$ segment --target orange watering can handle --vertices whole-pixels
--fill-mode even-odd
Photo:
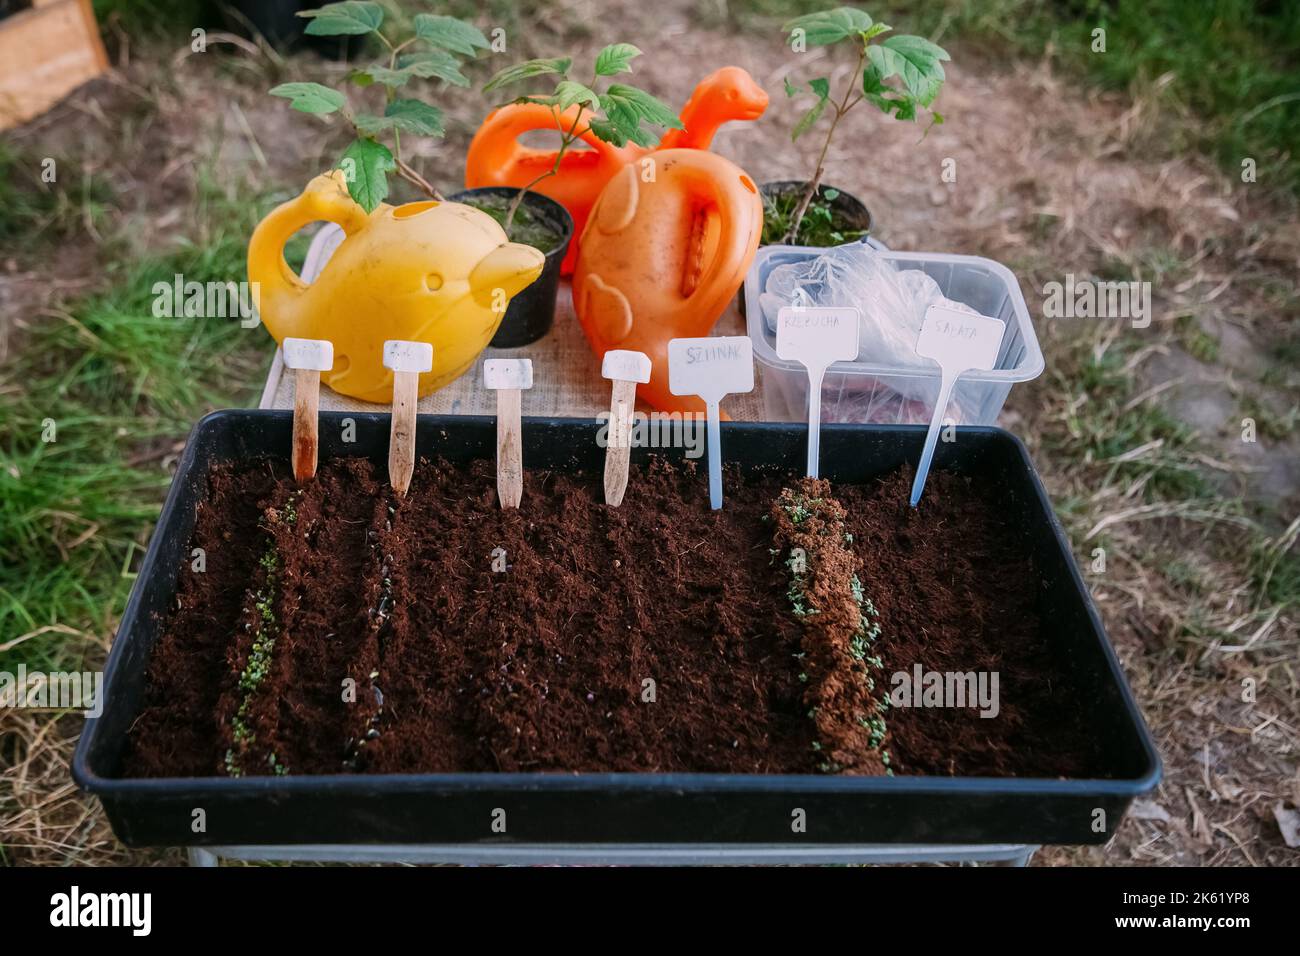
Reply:
[[[578,115],[578,106],[571,107],[559,114],[551,107],[536,103],[506,104],[492,112],[485,120],[472,143],[467,161],[467,184],[486,182],[488,177],[512,166],[524,158],[554,157],[556,151],[525,146],[519,140],[520,135],[537,130],[565,133],[571,128]],[[619,150],[595,136],[588,126],[580,126],[579,139],[602,154],[617,155]]]
[[[688,253],[684,265],[680,290],[683,297],[689,298],[701,288],[716,263],[746,261],[751,254],[752,232],[742,206],[752,202],[758,191],[747,175],[740,173],[735,182],[717,177],[712,171],[696,167],[677,168],[692,193],[707,196],[708,200],[696,209]],[[708,263],[704,261],[707,220],[710,211],[717,217],[720,231],[714,255]]]

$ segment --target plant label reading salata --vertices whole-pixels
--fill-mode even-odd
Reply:
[[[808,376],[808,424],[807,473],[809,477],[818,477],[822,385],[827,368],[835,362],[855,360],[858,356],[861,314],[856,307],[815,307],[785,306],[778,312],[776,330],[776,352],[780,359],[798,361],[805,366]]]
[[[725,395],[752,391],[754,384],[752,344],[748,336],[721,336],[713,337],[672,339],[668,344],[670,391],[676,395],[696,395],[705,401],[706,410],[710,500],[713,510],[722,508],[720,402]]]
[[[937,361],[945,373],[951,373],[954,377],[968,370],[991,370],[995,366],[1005,330],[1005,323],[998,319],[939,306],[932,306],[926,311],[916,349],[918,355]]]
[[[963,373],[973,370],[991,370],[995,366],[1005,331],[1005,323],[999,319],[939,306],[931,306],[927,310],[918,339],[916,350],[919,355],[937,361],[941,370],[940,389],[911,492],[910,503],[914,508],[921,498],[943,421],[956,381]]]

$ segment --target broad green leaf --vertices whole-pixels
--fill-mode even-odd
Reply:
[[[325,114],[334,112],[341,108],[346,101],[342,93],[317,83],[307,82],[291,82],[278,85],[269,91],[270,95],[291,99],[292,109],[314,114]]]
[[[827,98],[820,98],[809,111],[804,114],[793,129],[791,135],[792,141],[796,140],[806,132],[814,125],[824,112],[828,102]]]
[[[414,99],[397,99],[389,103],[383,116],[363,114],[356,117],[355,124],[361,133],[371,136],[392,129],[423,136],[442,136],[444,132],[442,112],[433,106]]]
[[[600,108],[598,95],[591,89],[583,84],[566,79],[557,84],[555,92],[555,105],[562,111],[575,104],[581,103],[594,110]]]
[[[921,37],[909,35],[892,36],[869,49],[869,56],[884,78],[897,74],[920,106],[929,106],[937,95],[945,79],[945,73],[940,61],[949,59],[949,55],[934,43]]]
[[[851,36],[866,34],[873,25],[872,18],[864,12],[852,7],[842,7],[833,10],[817,12],[796,18],[786,23],[782,29],[790,34],[789,42],[794,43],[795,31],[802,30],[808,47],[830,45]]]
[[[378,3],[355,0],[345,0],[345,2],[330,3],[318,8],[301,11],[296,15],[312,19],[304,31],[308,34],[316,36],[361,35],[376,31],[383,21],[384,12]]]
[[[549,59],[535,59],[503,69],[494,75],[484,87],[484,92],[491,92],[502,87],[543,75],[565,75],[572,63],[571,58],[553,58]]]
[[[418,37],[444,50],[472,57],[476,55],[478,49],[487,49],[489,44],[485,36],[475,26],[453,17],[430,14],[418,14],[414,19],[415,32]]]
[[[340,160],[339,167],[344,173],[350,194],[369,214],[388,196],[387,173],[396,170],[396,164],[390,150],[372,139],[363,137],[356,140],[347,148]]]
[[[629,111],[639,119],[652,125],[675,129],[684,128],[677,116],[669,107],[652,95],[639,89],[623,84],[611,84],[601,102],[609,113],[608,102],[612,102]]]
[[[626,72],[631,72],[630,61],[636,57],[641,55],[642,51],[633,45],[625,43],[616,43],[607,46],[601,50],[596,59],[595,66],[595,73],[599,76],[611,76]]]
[[[828,99],[830,91],[829,80],[824,78],[810,80],[809,85],[810,89],[821,99]]]
[[[608,120],[593,118],[588,124],[590,130],[598,138],[617,147],[625,146],[628,141],[628,137],[612,122]]]
[[[892,30],[892,27],[883,23],[876,22],[870,28],[863,32],[862,37],[864,41],[868,41],[873,38],[879,35]]]
[[[398,68],[392,69],[380,63],[367,68],[359,74],[393,89],[401,88],[410,80],[416,78],[426,79],[433,78],[440,79],[459,87],[468,87],[470,81],[460,72],[458,61],[451,55],[441,50],[434,50],[400,58]]]
[[[398,62],[398,68],[414,77],[426,79],[433,78],[440,79],[459,87],[469,87],[469,80],[460,72],[458,59],[440,49],[402,56]]]

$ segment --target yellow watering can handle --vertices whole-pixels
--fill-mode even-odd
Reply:
[[[341,169],[314,178],[301,195],[277,207],[258,224],[250,240],[248,254],[248,272],[250,280],[260,285],[262,321],[277,339],[295,333],[286,327],[290,318],[284,308],[286,298],[306,290],[306,284],[293,272],[283,255],[284,246],[295,233],[310,223],[323,220],[337,223],[349,237],[366,226],[370,216],[350,197]]]

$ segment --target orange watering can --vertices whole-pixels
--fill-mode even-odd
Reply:
[[[650,382],[638,386],[638,396],[660,411],[704,411],[704,403],[696,398],[671,395],[668,385],[667,342],[673,338],[706,336],[740,286],[756,252],[763,227],[763,204],[754,182],[737,165],[707,150],[671,149],[656,152],[656,174],[652,181],[643,181],[635,164],[624,168],[608,183],[596,202],[581,238],[578,264],[573,279],[573,303],[581,324],[598,357],[611,348],[644,351],[653,361]]]
[[[517,139],[524,133],[537,129],[568,131],[577,117],[578,106],[561,113],[541,104],[511,104],[497,109],[487,116],[471,143],[466,161],[466,187],[501,186],[523,187],[554,167],[557,151],[525,147]],[[699,83],[678,117],[685,129],[668,131],[657,148],[708,150],[716,132],[723,123],[734,120],[754,120],[763,114],[769,98],[743,68],[731,66],[719,69]],[[559,173],[542,180],[535,189],[563,204],[574,218],[575,235],[581,235],[592,207],[604,187],[621,168],[650,151],[631,143],[619,148],[600,140],[587,130],[580,137],[591,149],[571,149],[562,157]],[[572,245],[562,267],[563,274],[571,274],[576,266],[577,244]]]
[[[544,254],[529,246],[508,242],[503,228],[485,212],[460,203],[425,201],[393,206],[381,203],[370,215],[350,197],[341,170],[315,177],[300,196],[274,209],[255,229],[248,250],[248,278],[259,286],[259,311],[262,322],[278,343],[286,337],[325,339],[334,343],[334,369],[322,373],[322,380],[336,391],[368,402],[387,403],[392,399],[393,373],[382,364],[385,340],[422,341],[433,345],[433,367],[419,378],[419,394],[423,396],[462,375],[487,345],[500,324],[510,298],[534,281],[543,270]],[[291,271],[283,256],[284,243],[304,225],[324,219],[341,225],[346,237],[310,286]]]

